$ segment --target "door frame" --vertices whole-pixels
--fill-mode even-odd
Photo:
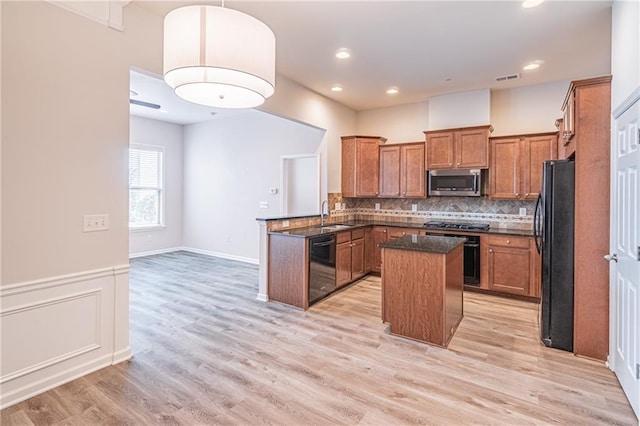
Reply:
[[[316,160],[317,175],[316,184],[318,191],[318,196],[316,202],[316,210],[319,215],[322,195],[321,192],[321,157],[320,153],[310,153],[308,154],[282,155],[280,157],[280,186],[281,190],[280,203],[280,208],[281,216],[288,216],[288,207],[287,198],[288,194],[287,169],[287,162],[298,159],[315,158]]]

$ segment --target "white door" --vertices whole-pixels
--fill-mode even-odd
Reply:
[[[612,366],[636,414],[640,418],[640,222],[640,102],[637,98],[631,107],[614,110],[614,127],[613,136],[611,194],[611,258],[610,267],[611,299],[611,318],[612,332],[611,339]]]

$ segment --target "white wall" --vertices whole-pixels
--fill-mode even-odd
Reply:
[[[1,1],[2,105],[2,274],[0,282],[0,303],[2,310],[2,341],[0,357],[1,406],[5,406],[94,370],[130,357],[128,334],[128,275],[127,152],[129,141],[129,69],[132,64],[148,69],[160,69],[161,18],[148,20],[135,6],[128,12],[127,23],[138,30],[120,32],[42,1],[16,2]],[[83,214],[109,214],[110,230],[82,233]]]
[[[549,132],[558,131],[554,124],[556,119],[561,118],[563,114],[561,108],[571,81],[559,81],[550,83],[510,89],[496,90],[491,92],[491,101],[490,122],[494,128],[492,136],[500,136],[526,133]]]
[[[280,184],[280,155],[315,153],[319,149],[325,131],[258,111],[249,111],[237,116],[184,126],[184,176],[183,245],[188,248],[207,253],[257,262],[259,251],[258,217],[271,217],[280,215],[280,191],[275,195],[270,193],[270,188],[278,188]],[[258,208],[260,201],[267,201],[270,206],[266,209]]]
[[[612,80],[612,108],[614,109],[629,96],[632,92],[640,87],[640,3],[636,1],[614,1],[612,11],[612,57],[611,62],[613,79]]]
[[[490,92],[488,88],[474,91],[457,93],[433,97],[429,99],[429,116],[428,120],[429,128],[423,130],[433,130],[491,124],[490,109]]]
[[[130,143],[160,146],[164,147],[164,227],[145,230],[134,230],[129,232],[129,255],[142,255],[182,247],[182,195],[183,191],[182,184],[183,147],[182,138],[183,126],[135,116],[131,116],[130,126]]]
[[[326,130],[325,138],[321,146],[320,151],[322,158],[327,159],[326,170],[322,177],[322,194],[329,192],[341,192],[341,136],[356,134],[356,112],[350,109],[310,90],[278,74],[276,82],[276,93],[259,109],[275,115],[292,119]]]
[[[424,131],[429,129],[429,101],[415,103],[363,111],[357,112],[357,119],[356,134],[360,135],[381,136],[388,138],[387,144],[405,142],[425,141]]]

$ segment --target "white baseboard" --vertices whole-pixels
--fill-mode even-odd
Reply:
[[[185,249],[181,247],[172,247],[170,248],[161,249],[149,251],[144,252],[132,253],[129,254],[129,258],[135,258],[148,256],[167,253],[183,250]]]
[[[249,258],[245,257],[232,255],[224,253],[216,252],[205,250],[189,247],[181,247],[180,250],[186,251],[199,254],[226,259],[238,261],[251,264],[258,265],[259,263],[258,259]]]
[[[256,299],[259,301],[267,302],[269,300],[267,295],[262,293],[258,293]]]
[[[128,312],[129,264],[10,284],[0,288],[0,317],[3,351],[0,363],[0,410],[102,368],[132,357],[128,339],[128,316],[123,316],[122,312]]]

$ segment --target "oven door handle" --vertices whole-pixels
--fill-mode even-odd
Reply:
[[[332,241],[317,243],[312,243],[312,246],[315,247],[324,247],[329,246],[333,244],[335,240],[330,240]]]
[[[481,247],[480,246],[480,244],[464,244],[464,247],[477,248]]]

